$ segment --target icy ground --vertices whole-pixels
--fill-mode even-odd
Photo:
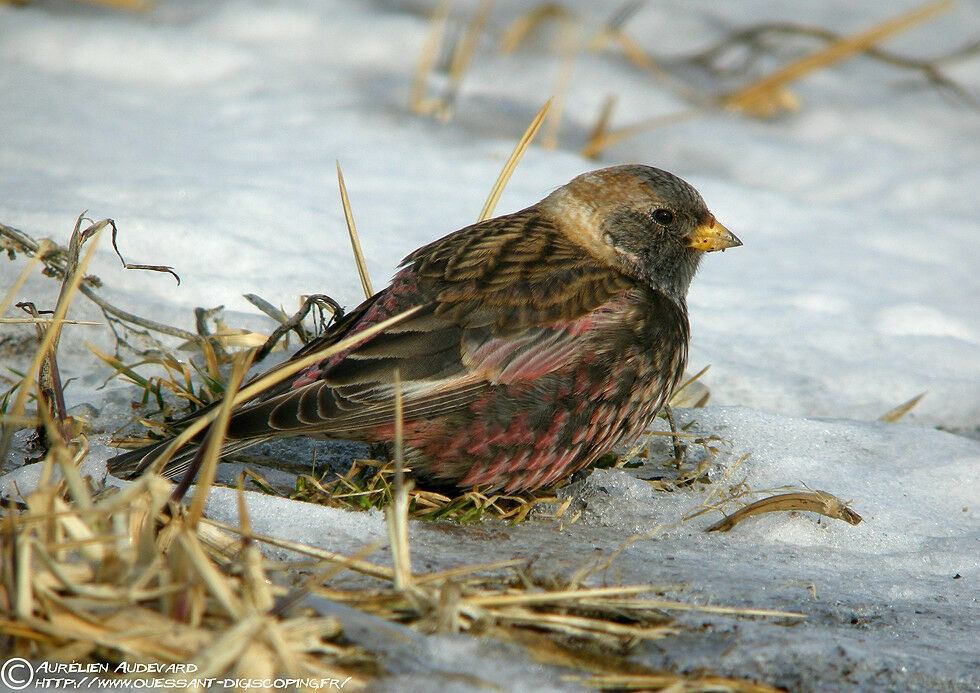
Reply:
[[[803,514],[772,514],[741,523],[731,534],[701,533],[715,516],[679,521],[712,490],[704,484],[666,495],[635,479],[653,475],[668,452],[659,443],[643,469],[597,472],[571,492],[582,518],[564,527],[540,518],[516,527],[412,524],[415,565],[443,567],[495,557],[536,556],[535,570],[562,572],[610,553],[630,535],[668,526],[653,538],[633,543],[598,580],[683,585],[676,597],[720,604],[798,610],[809,615],[800,625],[689,614],[680,620],[706,628],[637,650],[635,659],[654,666],[748,676],[796,690],[973,690],[980,687],[978,473],[980,455],[980,121],[975,107],[927,85],[919,74],[859,57],[794,84],[801,111],[769,122],[714,111],[625,140],[592,162],[577,154],[607,95],[617,95],[613,128],[690,107],[616,53],[580,54],[575,63],[557,150],[531,147],[497,207],[500,213],[526,206],[584,170],[632,160],[659,166],[689,179],[746,246],[706,259],[690,294],[693,370],[708,364],[712,408],[681,413],[699,431],[726,440],[711,475],[717,484],[740,456],[753,453],[731,476],[757,490],[801,482],[851,501],[865,521],[856,526]],[[121,270],[105,239],[90,271],[104,279],[107,300],[145,316],[193,330],[192,308],[225,304],[230,325],[271,329],[240,294],[252,292],[292,309],[302,294],[325,291],[351,307],[361,299],[336,190],[334,161],[341,164],[376,288],[412,248],[473,221],[513,144],[553,88],[560,64],[541,37],[511,57],[498,54],[492,44],[526,3],[498,2],[448,123],[411,115],[406,108],[413,61],[426,37],[429,2],[162,1],[149,13],[127,14],[53,0],[0,8],[0,222],[64,243],[77,214],[116,219],[121,250],[129,262],[173,265],[182,278]],[[625,26],[641,46],[662,58],[678,58],[706,47],[735,27],[780,20],[854,32],[912,6],[915,2],[702,2],[646,4]],[[402,671],[397,687],[464,689],[480,678],[514,690],[571,685],[509,649],[467,638],[413,640],[417,666]],[[381,520],[254,495],[249,500],[256,529],[348,552],[379,536]],[[83,345],[111,346],[107,329],[69,326],[59,353],[71,404],[90,403],[107,432],[128,416],[131,393],[117,384],[97,390],[108,374]],[[889,50],[914,57],[933,57],[974,40],[980,6],[961,1],[950,12],[885,44]],[[980,63],[976,57],[943,68],[978,98]],[[51,306],[58,290],[51,280],[35,275],[16,296]],[[889,409],[926,390],[928,394],[900,425],[874,422]],[[683,82],[709,93],[734,86],[687,67]],[[593,27],[615,4],[568,2]],[[765,69],[819,44],[789,38]],[[5,366],[24,366],[26,352],[10,340],[1,346]],[[1,260],[0,286],[5,294],[24,264]],[[227,520],[234,506],[217,490],[208,511]],[[100,314],[79,299],[71,317],[96,320]],[[0,338],[28,335],[29,330],[4,326]],[[445,79],[435,74],[429,92],[435,95]],[[484,667],[489,656],[509,663]]]

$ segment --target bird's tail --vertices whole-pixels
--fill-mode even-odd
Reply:
[[[171,443],[171,438],[114,456],[107,463],[108,471],[114,476],[124,479],[132,479],[141,475],[153,466]],[[178,450],[158,472],[176,481],[185,473],[200,448],[200,441],[191,441]],[[260,441],[255,439],[226,440],[221,451],[222,456],[237,451]]]
[[[144,473],[155,463],[173,440],[167,439],[162,441],[123,453],[112,458],[107,463],[108,471],[114,476],[125,479],[132,479]],[[165,475],[172,478],[178,477],[187,467],[198,449],[198,445],[190,442],[174,454],[161,471]]]

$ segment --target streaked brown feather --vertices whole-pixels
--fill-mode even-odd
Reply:
[[[575,244],[535,206],[516,213],[493,219],[468,227],[424,247],[407,257],[402,265],[415,268],[420,284],[437,290],[435,315],[452,323],[466,326],[493,325],[499,330],[516,331],[526,327],[573,321],[636,285],[634,280],[600,261]]]

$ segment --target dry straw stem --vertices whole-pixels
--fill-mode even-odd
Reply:
[[[547,21],[555,20],[561,24],[557,51],[560,57],[560,67],[557,75],[552,98],[554,105],[543,134],[542,145],[549,149],[554,149],[557,145],[564,99],[570,84],[574,61],[581,48],[580,26],[582,22],[577,15],[556,3],[547,3],[518,16],[503,33],[499,43],[499,50],[505,54],[513,53],[533,29]]]
[[[587,144],[592,142],[603,136],[608,131],[612,113],[616,103],[616,96],[611,94],[605,97],[596,121],[587,138]]]
[[[880,23],[864,31],[837,40],[820,50],[797,60],[733,93],[719,97],[721,107],[756,117],[772,117],[796,101],[784,88],[789,84],[813,72],[843,60],[874,45],[891,36],[902,32],[937,15],[950,9],[954,4],[953,0],[942,0],[923,5],[911,11]]]
[[[783,690],[761,684],[718,676],[707,675],[690,678],[667,672],[650,674],[599,674],[585,678],[566,676],[566,680],[578,682],[590,688],[601,690],[626,691],[662,691],[666,693],[779,693]]]
[[[72,238],[84,236],[92,242],[84,257],[75,267],[66,273],[55,311],[31,362],[21,382],[9,412],[12,417],[22,416],[31,385],[36,379],[42,363],[49,356],[49,350],[56,348],[58,338],[60,334],[61,324],[65,318],[71,302],[78,291],[85,274],[84,273],[96,250],[98,238],[103,228],[111,222],[107,219],[94,224],[80,234],[77,226]],[[10,427],[5,426],[0,441],[0,462],[6,459],[13,431]],[[80,249],[81,240],[77,245]]]
[[[877,421],[893,423],[900,421],[906,415],[929,393],[923,392],[881,416]]]
[[[396,590],[404,590],[412,584],[412,576],[408,528],[408,490],[404,475],[403,424],[403,405],[400,372],[396,367],[394,371],[394,462],[395,466],[393,500],[392,504],[384,510],[388,527],[394,570],[394,586]]]
[[[805,492],[795,492],[776,495],[756,501],[729,515],[707,528],[706,532],[718,531],[727,532],[734,528],[736,524],[749,517],[769,512],[806,511],[820,514],[830,518],[842,520],[852,525],[862,522],[862,517],[849,508],[847,503],[825,491],[816,490]]]
[[[660,77],[667,79],[667,75],[657,64],[621,27],[607,26],[598,31],[589,41],[589,48],[596,53],[606,50],[609,44],[613,42],[618,43],[626,58],[639,67],[649,71]]]
[[[507,582],[497,578],[473,579],[464,581],[430,582],[419,578],[410,594],[400,590],[357,591],[317,590],[321,596],[388,619],[399,620],[423,632],[439,632],[447,624],[452,624],[448,632],[475,630],[506,640],[523,642],[530,632],[548,633],[558,641],[573,637],[580,652],[596,646],[607,651],[620,651],[641,640],[660,639],[677,632],[663,612],[667,610],[699,611],[723,615],[780,618],[806,618],[797,612],[696,605],[668,600],[632,598],[635,593],[656,591],[652,585],[590,588],[576,588],[542,591],[522,580]],[[591,668],[586,662],[580,661],[563,665],[587,670]]]
[[[511,154],[498,177],[478,217],[478,221],[483,221],[491,218],[497,203],[512,174],[520,160],[540,128],[552,103],[550,98],[540,109]]]
[[[131,11],[148,11],[154,8],[155,3],[148,0],[80,0],[87,3],[104,6],[113,9]]]
[[[648,626],[644,625],[625,625],[610,619],[564,614],[552,614],[512,608],[495,612],[494,617],[504,624],[522,625],[539,629],[545,629],[573,637],[590,637],[601,643],[612,644],[615,639],[625,638],[632,642],[644,640],[658,640],[677,633],[676,629],[663,625]]]
[[[732,464],[726,467],[721,478],[713,483],[707,495],[702,502],[684,514],[682,520],[687,521],[705,514],[712,510],[718,510],[727,503],[743,496],[753,493],[743,481],[737,484],[727,485],[728,480],[732,477],[735,471],[750,457],[752,453],[746,453],[740,457]],[[718,498],[722,499],[715,502]]]
[[[515,567],[527,563],[525,558],[513,558],[481,564],[473,564],[415,576],[415,584],[449,582],[474,573],[482,573],[496,571],[505,568]]]
[[[463,78],[471,63],[481,36],[486,28],[495,0],[480,0],[471,18],[461,39],[456,46],[451,59],[448,72],[448,80],[443,100],[443,111],[440,115],[447,119],[451,116],[452,104]]]
[[[80,225],[86,220],[84,213],[77,218],[67,249],[65,272],[58,298],[58,306],[65,305],[65,312],[84,278],[84,271],[98,243],[95,239],[102,230],[107,227],[111,228],[114,237],[116,228],[112,219],[105,219],[95,222],[83,230]],[[49,340],[48,345],[53,351],[57,351],[62,327],[60,321],[66,316],[62,314],[59,321],[52,321],[45,336]],[[79,266],[82,246],[90,239],[94,239],[86,258],[85,266]],[[76,279],[76,274],[80,276]]]
[[[499,50],[506,54],[513,53],[526,39],[529,33],[538,26],[549,20],[560,20],[564,22],[579,22],[578,17],[571,11],[557,3],[545,3],[522,14],[512,21],[504,31],[499,42]]]
[[[651,585],[636,585],[634,586],[623,586],[577,589],[552,592],[527,592],[492,594],[472,597],[469,601],[476,605],[486,607],[531,605],[556,603],[566,601],[578,601],[591,598],[628,595],[650,591]]]
[[[209,428],[205,445],[202,447],[203,461],[194,494],[187,513],[187,526],[194,529],[203,514],[206,500],[214,480],[216,469],[221,457],[221,452],[234,404],[234,396],[238,390],[251,364],[254,351],[239,353],[234,361],[225,392],[225,396],[220,406],[216,420]],[[192,464],[186,472],[188,479],[192,478],[197,466]]]
[[[589,42],[589,48],[595,52],[604,51],[611,41],[618,43],[624,55],[628,60],[647,72],[659,82],[692,102],[699,102],[704,100],[695,90],[690,88],[683,82],[676,79],[658,65],[656,61],[650,56],[623,30],[621,26],[611,25],[599,31]]]
[[[360,281],[366,298],[370,298],[374,293],[367,270],[364,256],[359,241],[343,176],[339,162],[337,162],[337,176],[345,219]]]
[[[652,129],[676,123],[704,113],[708,106],[702,97],[683,83],[673,78],[664,70],[622,29],[622,25],[639,6],[626,4],[623,11],[589,40],[589,48],[596,53],[605,50],[610,42],[617,42],[628,60],[650,74],[657,80],[690,101],[701,105],[695,108],[672,114],[650,118],[611,132],[609,128],[615,100],[610,96],[605,100],[587,141],[579,153],[588,158],[596,158],[608,147]]]
[[[639,541],[652,538],[668,528],[663,525],[659,525],[644,533],[634,535],[626,539],[608,556],[599,561],[581,566],[575,573],[568,582],[568,589],[575,589],[590,576],[598,574],[610,568],[617,558],[630,546]],[[650,591],[654,591],[652,585]]]
[[[542,145],[548,149],[555,149],[558,144],[558,138],[565,98],[570,84],[575,60],[581,48],[581,40],[578,23],[566,20],[563,25],[559,51],[561,64],[557,76],[553,92],[554,108],[549,118],[542,137]]]
[[[701,605],[671,600],[634,599],[630,600],[618,599],[609,599],[606,603],[612,606],[628,606],[679,611],[691,611],[721,615],[734,616],[802,619],[808,618],[806,614],[789,611],[708,605]]]
[[[49,325],[54,321],[50,318],[32,317],[26,318],[0,318],[0,324],[26,324]],[[66,319],[61,321],[61,325],[68,324],[75,325],[98,326],[102,325],[103,323],[91,321],[71,320]]]
[[[425,98],[427,78],[432,69],[447,26],[449,13],[453,3],[452,0],[443,0],[433,13],[430,23],[430,31],[419,53],[409,99],[409,108],[414,112],[425,115],[434,114],[441,120],[448,121],[452,114],[452,106],[455,96],[475,53],[480,37],[484,31],[494,4],[494,0],[481,0],[470,20],[462,37],[456,45],[451,56],[446,87],[442,98]]]
[[[744,46],[754,51],[763,50],[767,36],[794,35],[820,39],[826,43],[840,40],[843,36],[829,29],[784,22],[773,22],[754,26],[737,31],[702,52],[687,59],[691,63],[714,69],[712,65],[725,51],[738,46]],[[948,53],[932,59],[917,59],[904,56],[873,46],[868,46],[862,51],[865,55],[890,65],[921,72],[933,84],[947,89],[969,103],[977,103],[971,94],[961,86],[945,76],[940,69],[943,65],[955,60],[961,60],[974,54],[980,49],[980,41],[972,41]]]
[[[347,556],[301,543],[266,535],[249,532],[248,538],[268,545],[287,550],[319,560],[342,565],[346,568],[365,575],[387,581],[394,581],[394,571],[390,568]],[[246,534],[241,528],[206,517],[201,517],[201,523],[223,531],[235,534]]]
[[[615,144],[643,133],[649,130],[680,122],[701,115],[706,112],[704,108],[698,107],[666,115],[653,117],[619,129],[607,132],[600,129],[598,125],[593,129],[591,138],[580,151],[581,155],[588,158],[596,158],[602,151]],[[608,120],[608,114],[600,116],[600,122]]]
[[[442,0],[433,12],[430,22],[430,30],[420,51],[417,62],[409,98],[409,110],[419,114],[426,115],[444,109],[445,105],[440,99],[427,99],[425,95],[428,76],[434,64],[447,26],[449,14],[453,4],[453,0]]]
[[[19,252],[32,258],[38,258],[44,266],[44,273],[62,280],[69,269],[66,259],[69,250],[60,247],[48,240],[36,241],[27,234],[0,222],[0,247],[11,254]],[[101,287],[101,281],[95,276],[86,276],[80,285],[78,291],[98,306],[107,317],[111,316],[128,324],[180,338],[192,342],[200,341],[200,336],[182,329],[156,322],[136,315],[118,308],[99,296],[93,287]],[[153,267],[164,272],[168,269]]]
[[[671,394],[668,404],[673,407],[684,408],[697,408],[705,406],[710,398],[710,389],[699,380],[710,368],[709,364],[680,384]]]
[[[249,349],[263,346],[267,342],[268,336],[245,329],[224,327],[216,330],[209,335],[217,343],[224,348],[230,348]]]
[[[4,297],[3,301],[0,304],[0,315],[3,315],[11,305],[18,292],[26,281],[33,269],[36,263],[40,261],[42,257],[54,248],[54,244],[50,241],[46,239],[42,239],[35,253],[31,258],[16,281]]]

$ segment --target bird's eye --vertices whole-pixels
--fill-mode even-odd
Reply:
[[[670,210],[661,208],[655,210],[652,215],[654,220],[659,224],[665,226],[669,226],[674,220],[674,215]]]

